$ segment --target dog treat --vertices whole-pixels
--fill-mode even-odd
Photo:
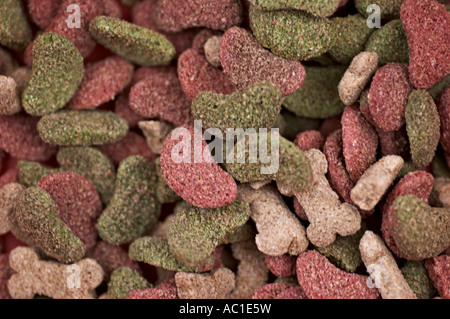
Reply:
[[[429,259],[424,263],[432,280],[441,297],[446,299],[450,299],[450,277],[449,273],[450,261],[450,255],[441,255],[443,256],[436,257]]]
[[[261,45],[269,49],[275,54],[287,59],[296,60],[307,60],[311,58],[317,57],[326,52],[333,47],[337,39],[337,31],[328,19],[315,17],[301,11],[288,10],[274,11],[263,11],[251,6],[250,11],[250,25],[255,37]]]
[[[7,284],[9,278],[13,275],[13,271],[9,265],[9,255],[7,254],[2,254],[4,255],[0,255],[0,299],[11,299],[11,297],[8,291]]]
[[[25,188],[25,187],[20,184],[16,183],[11,183],[4,186],[0,189],[0,233],[1,235],[5,234],[11,230],[11,223],[10,219],[14,209],[14,204],[16,199]]]
[[[390,231],[397,247],[403,256],[407,259],[416,261],[434,257],[445,251],[450,245],[450,234],[449,230],[450,224],[450,212],[449,208],[439,208],[431,207],[420,199],[413,195],[408,194],[396,198],[392,205],[393,212],[389,222],[391,222]]]
[[[401,269],[402,274],[406,281],[410,287],[414,292],[418,299],[432,299],[436,293],[432,280],[428,277],[428,272],[423,262],[407,261]]]
[[[411,289],[400,271],[394,258],[384,243],[382,239],[370,231],[366,231],[360,242],[360,249],[362,258],[367,269],[375,285],[379,291],[383,299],[417,299],[416,295]]]
[[[101,61],[87,65],[84,72],[83,80],[77,92],[69,104],[68,107],[72,109],[87,109],[94,108],[112,99],[119,93],[130,83],[134,68],[132,64],[118,57],[111,57]]]
[[[99,149],[112,161],[114,165],[118,165],[125,159],[130,156],[139,155],[146,158],[152,162],[154,162],[155,158],[155,154],[147,147],[147,144],[144,138],[135,132],[129,131],[122,139],[114,143],[99,146]]]
[[[441,80],[450,72],[450,55],[449,50],[450,46],[449,42],[450,34],[450,17],[444,5],[434,0],[425,0],[418,2],[415,0],[404,0],[401,6],[400,16],[408,39],[409,55],[409,70],[411,82],[416,89],[428,89]]]
[[[449,114],[450,110],[450,85],[442,94],[438,100],[437,103],[441,126],[440,133],[440,143],[445,152],[450,153],[450,118]]]
[[[215,67],[220,67],[221,65],[219,52],[220,52],[221,41],[221,37],[219,36],[214,36],[210,38],[205,42],[204,47],[205,56],[209,63]]]
[[[194,27],[203,27],[216,30],[226,30],[235,25],[239,25],[242,21],[242,9],[240,1],[234,0],[159,0],[156,5],[154,17],[157,27],[162,30],[169,32],[175,32]]]
[[[135,270],[128,267],[122,267],[115,270],[111,275],[110,280],[108,284],[107,299],[124,299],[128,296],[130,292],[134,290],[141,289],[152,288],[152,285]]]
[[[401,157],[394,155],[389,155],[384,157],[367,169],[355,185],[350,194],[352,201],[362,209],[367,210],[373,209],[378,203],[396,177],[402,167],[404,162]]]
[[[160,158],[156,158],[155,162],[158,178],[157,186],[156,191],[158,200],[163,204],[168,203],[172,203],[177,201],[181,199],[181,197],[176,194],[167,184],[164,179],[163,174],[161,168]]]
[[[220,51],[220,61],[225,73],[236,86],[241,90],[251,85],[261,81],[268,81],[278,86],[284,96],[292,94],[301,87],[305,77],[305,70],[301,63],[284,59],[274,54],[263,48],[251,34],[242,28],[235,27],[228,29],[222,37]]]
[[[365,44],[365,51],[377,53],[379,66],[383,66],[387,63],[408,63],[409,59],[408,41],[401,20],[397,19],[389,22],[382,26],[381,28],[374,31]]]
[[[100,237],[107,242],[113,244],[118,245],[131,242],[140,237],[147,234],[156,223],[160,213],[160,205],[156,197],[156,187],[157,177],[155,167],[150,161],[140,156],[131,156],[121,162],[117,172],[114,194],[106,209],[102,213],[98,221],[97,227]]]
[[[233,257],[240,261],[236,274],[236,280],[234,289],[230,296],[233,299],[246,299],[250,297],[253,291],[267,283],[268,277],[268,270],[264,260],[264,256],[258,249],[253,240],[249,240],[238,243],[235,243],[231,246],[233,255]]]
[[[14,78],[0,75],[0,115],[10,115],[14,114],[19,113],[22,109],[20,98],[18,85]]]
[[[298,116],[317,119],[328,118],[342,113],[345,106],[340,99],[338,91],[338,86],[346,70],[345,66],[318,67],[312,66],[310,67],[305,67],[306,73],[306,77],[301,88],[286,98],[283,103],[284,107]]]
[[[33,51],[34,60],[30,78],[23,93],[22,102],[24,108],[26,112],[34,116],[40,116],[52,113],[64,107],[65,105],[74,95],[83,78],[83,61],[79,52],[70,40],[60,34],[52,33],[45,33],[35,40]]]
[[[125,92],[122,94],[116,99],[115,104],[114,112],[121,117],[126,120],[130,128],[134,128],[139,125],[138,124],[139,122],[144,120],[144,117],[138,114],[132,109],[131,108],[129,104],[129,96],[128,92]]]
[[[316,1],[306,0],[249,0],[250,3],[258,9],[269,10],[292,9],[305,11],[319,17],[327,17],[332,15],[338,8],[340,4],[341,0],[328,0],[317,3]]]
[[[44,261],[39,259],[39,257],[33,249],[28,247],[18,247],[9,254],[9,265],[15,272],[8,281],[8,290],[12,298],[17,299],[31,299],[36,295],[41,295],[57,299],[94,299],[96,296],[95,289],[103,282],[104,273],[100,265],[94,259],[83,259],[74,264],[66,265],[51,261]],[[73,278],[74,271],[78,274],[77,279]]]
[[[355,5],[359,12],[367,18],[373,11],[367,11],[368,7],[373,4],[379,6],[380,10],[381,18],[386,19],[392,18],[399,17],[400,13],[400,8],[403,0],[355,0]]]
[[[32,20],[37,25],[42,29],[47,28],[56,14],[59,6],[62,0],[28,0],[28,11]]]
[[[131,291],[126,299],[178,299],[177,293],[177,289],[175,281],[175,275],[173,274],[161,283],[161,284],[154,288],[150,288]]]
[[[366,224],[362,221],[361,227],[355,234],[348,236],[343,237],[341,236],[337,236],[335,241],[331,244],[325,247],[314,247],[332,263],[339,268],[348,272],[352,273],[356,272],[357,268],[362,264],[362,260],[361,255],[359,248],[359,244],[362,237],[367,228]]]
[[[168,186],[176,192],[181,197],[192,205],[203,208],[214,208],[227,205],[234,201],[237,191],[236,184],[232,177],[220,168],[208,150],[206,142],[202,139],[201,150],[201,154],[196,154],[196,135],[203,134],[193,127],[182,127],[181,129],[173,131],[167,138],[161,152],[161,168],[164,179]],[[179,177],[188,175],[192,177],[188,180],[181,183]],[[178,152],[174,157],[174,152]]]
[[[271,128],[281,110],[282,95],[280,90],[272,84],[264,81],[253,84],[244,90],[230,95],[225,95],[208,92],[200,92],[192,102],[192,114],[196,120],[201,120],[203,126],[218,128],[225,133],[227,128],[241,128],[245,130],[251,128],[257,130],[261,128]]]
[[[364,51],[360,53],[353,58],[349,67],[339,83],[338,89],[341,101],[346,105],[350,105],[356,102],[361,94],[362,91],[368,83],[376,70],[378,62],[378,58],[376,53]]]
[[[259,250],[265,254],[273,256],[278,256],[287,253],[291,255],[297,255],[307,249],[308,245],[305,229],[292,213],[282,199],[281,195],[275,190],[268,186],[255,190],[248,185],[240,184],[238,191],[239,197],[246,201],[250,205],[251,217],[255,222],[258,233],[254,239]]]
[[[285,291],[298,287],[298,285],[290,283],[280,282],[276,283],[273,283],[265,285],[262,287],[254,291],[250,298],[251,299],[276,299],[278,295],[282,294]],[[308,299],[305,295],[303,299]]]
[[[235,276],[233,272],[226,268],[219,268],[206,275],[181,272],[175,273],[175,281],[177,289],[177,294],[180,299],[225,299],[230,292],[235,288]]]
[[[365,44],[374,30],[367,27],[366,18],[358,14],[356,15],[352,15],[345,17],[340,17],[331,19],[332,26],[337,29],[337,37],[336,42],[332,48],[327,53],[336,61],[342,64],[349,64],[355,56],[357,56],[362,50]]]
[[[296,275],[296,256],[293,256],[286,254],[278,256],[274,256],[266,255],[265,257],[265,261],[270,271],[276,276],[282,278],[287,278],[292,277]]]
[[[188,99],[192,100],[196,97],[198,93],[207,91],[210,92],[225,94],[232,94],[236,89],[234,85],[223,71],[213,66],[209,63],[204,55],[193,49],[188,49],[181,54],[178,61],[178,77],[181,84],[182,88]]]
[[[163,148],[164,141],[169,133],[175,128],[170,124],[166,122],[162,121],[139,121],[138,125],[144,135],[146,139],[147,144],[151,151],[155,154],[160,154]]]
[[[92,181],[104,204],[108,203],[113,195],[115,185],[116,174],[114,166],[110,159],[97,149],[89,147],[64,147],[59,150],[57,154],[57,160],[63,170],[72,171],[77,173]]]
[[[435,204],[440,207],[450,207],[450,181],[448,178],[444,178],[440,177],[442,178],[435,178],[434,182],[433,191],[431,195],[430,201],[432,201],[432,204]]]
[[[79,146],[102,145],[115,142],[124,137],[128,131],[128,126],[125,120],[113,113],[108,111],[86,110],[66,110],[44,116],[39,121],[37,127],[40,136],[44,142],[54,145],[65,146]]]
[[[407,132],[410,144],[412,160],[415,165],[420,168],[424,167],[430,164],[435,154],[436,149],[439,142],[440,134],[440,121],[437,108],[431,96],[426,91],[420,90],[414,90],[409,94],[405,115]]]
[[[297,260],[297,277],[300,285],[309,299],[378,299],[380,296],[377,289],[368,287],[367,282],[369,277],[356,274],[350,274],[337,268],[318,252],[314,250],[310,250],[300,255]]]
[[[25,48],[32,39],[32,32],[25,13],[22,2],[19,0],[2,0],[0,3],[1,10],[0,11],[0,44],[15,50],[21,50]]]
[[[159,33],[116,18],[103,16],[99,16],[90,21],[89,31],[95,40],[118,55],[130,61],[143,66],[165,65],[169,64],[172,59],[175,55],[175,49],[172,43]]]
[[[168,240],[170,250],[178,261],[188,266],[196,266],[204,262],[219,244],[226,234],[232,232],[246,223],[250,216],[251,212],[248,204],[241,200],[235,200],[232,204],[218,208],[206,209],[185,205],[178,213],[169,227]]]

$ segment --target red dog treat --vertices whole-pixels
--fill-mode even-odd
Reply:
[[[333,117],[325,119],[322,123],[319,129],[320,132],[323,137],[326,138],[330,135],[337,130],[339,130],[342,128],[341,123],[341,115],[338,115]]]
[[[297,277],[300,285],[309,299],[378,299],[380,296],[376,288],[369,288],[367,284],[368,277],[360,275],[348,273],[336,267],[318,252],[313,249],[304,253],[300,254],[297,260]]]
[[[230,80],[241,90],[251,85],[260,81],[268,81],[279,87],[284,96],[290,95],[302,86],[304,80],[306,75],[305,70],[300,62],[288,60],[280,57],[263,48],[251,34],[242,28],[234,27],[225,32],[221,40],[220,55],[220,60],[225,73],[229,76]]]
[[[176,67],[172,66],[168,65],[170,66],[162,66],[144,67],[140,67],[134,72],[133,77],[131,83],[132,86],[143,80],[148,77],[162,76],[163,75],[168,73],[175,72],[176,74]]]
[[[266,255],[265,258],[266,263],[270,271],[276,276],[282,278],[293,277],[296,273],[296,256],[291,256],[286,254],[279,256],[274,256]]]
[[[434,0],[405,0],[402,4],[400,14],[408,41],[410,63],[409,64],[410,79],[415,88],[428,89],[445,77],[450,71],[450,17],[446,9],[445,5],[441,4]]]
[[[18,170],[17,161],[15,161],[13,165],[4,173],[0,177],[0,188],[1,188],[7,184],[15,182],[19,181],[18,180]]]
[[[153,76],[148,76],[133,86],[130,92],[129,99],[130,108],[140,115],[149,118],[156,118],[169,121],[177,126],[192,123],[193,119],[191,112],[191,103],[187,98],[183,91],[174,68],[169,71],[164,71],[160,70],[154,73]]]
[[[294,144],[304,151],[311,149],[315,149],[322,150],[325,141],[320,131],[310,130],[312,131],[307,131],[299,133],[296,137],[294,141]]]
[[[441,256],[428,259],[425,263],[425,267],[427,268],[429,275],[433,282],[435,287],[438,291],[441,298],[450,299],[450,255],[441,255]]]
[[[115,103],[115,107],[114,112],[121,117],[127,121],[130,128],[132,128],[137,127],[138,123],[146,118],[138,114],[133,110],[131,108],[129,105],[129,94],[130,93],[126,92],[124,93],[118,97]]]
[[[253,293],[250,297],[250,299],[272,299],[276,298],[279,294],[288,289],[298,287],[294,284],[281,282],[279,283],[275,283],[267,284],[263,286],[255,291]]]
[[[194,38],[198,30],[194,29],[184,30],[180,32],[174,33],[165,32],[158,29],[154,16],[155,16],[155,11],[157,0],[145,0],[135,4],[132,8],[132,22],[137,25],[153,30],[157,31],[163,34],[175,46],[177,54],[180,54],[187,49],[191,47]]]
[[[160,285],[154,288],[151,288],[131,291],[127,298],[128,299],[178,299],[177,292],[177,288],[175,282],[175,274],[173,273],[166,278]]]
[[[308,299],[305,293],[301,287],[299,286],[296,287],[288,288],[277,295],[274,299]]]
[[[408,99],[408,96],[412,89],[409,79],[408,69],[406,65],[395,63],[390,63],[377,70],[372,81],[368,98],[368,106],[373,120],[381,130],[388,132],[399,130],[405,123],[405,110]]]
[[[347,171],[351,180],[356,183],[367,168],[371,166],[375,162],[378,143],[378,136],[372,126],[366,121],[357,107],[354,105],[352,106],[347,106],[344,110],[341,122],[342,126],[343,152]]]
[[[226,75],[219,69],[213,66],[206,60],[205,56],[190,48],[181,54],[178,61],[178,76],[182,87],[188,98],[192,100],[195,98],[198,93],[205,91],[224,94],[232,94],[236,89]]]
[[[101,0],[99,1],[103,4],[104,14],[108,16],[117,18],[121,19],[122,17],[122,10],[119,3],[117,1],[119,0]]]
[[[440,142],[445,152],[450,153],[450,85],[442,94],[439,99],[437,104],[438,108],[439,116],[440,114],[441,129]]]
[[[202,153],[207,146],[206,142],[202,139],[201,147],[199,152],[195,150],[199,145],[195,146],[196,134],[201,138],[201,132],[199,132],[192,127],[184,127],[175,130],[167,137],[161,152],[161,168],[164,179],[170,188],[186,201],[195,206],[205,208],[213,208],[227,205],[234,201],[237,195],[237,186],[233,178],[219,167],[209,152]]]
[[[433,188],[434,179],[432,175],[424,171],[416,171],[408,174],[400,180],[394,188],[389,194],[382,208],[382,215],[383,217],[381,230],[385,241],[387,245],[393,253],[402,258],[402,255],[397,247],[390,231],[391,223],[391,219],[393,212],[391,206],[397,197],[408,194],[411,194],[416,196],[428,204],[428,198]]]
[[[131,82],[134,68],[130,62],[118,57],[110,57],[98,62],[89,64],[85,68],[83,80],[79,87],[77,92],[69,104],[68,107],[72,109],[87,109],[94,108],[113,99],[118,93],[122,92],[127,85]]]
[[[382,156],[391,155],[395,155],[404,156],[409,153],[409,144],[407,135],[405,127],[403,127],[398,131],[388,132],[384,132],[380,130],[377,131],[378,134],[381,151]]]
[[[11,299],[11,297],[8,291],[7,286],[7,282],[9,279],[13,274],[13,270],[10,268],[8,258],[9,260],[9,255],[7,254],[3,254],[5,255],[0,255],[0,300],[3,299]]]
[[[45,190],[50,196],[56,204],[60,218],[83,243],[88,250],[95,245],[97,237],[96,221],[101,212],[102,206],[98,193],[96,192],[94,184],[83,176],[73,172],[59,172],[45,176],[39,181],[37,186]]]
[[[148,147],[145,139],[141,136],[135,132],[129,131],[125,137],[118,141],[114,143],[99,146],[99,148],[115,165],[119,165],[124,159],[130,156],[136,155],[140,155],[148,159],[153,162],[156,157],[154,153]]]
[[[88,253],[88,257],[95,259],[102,267],[106,275],[110,276],[114,270],[123,267],[128,267],[137,271],[141,271],[137,263],[130,259],[126,250],[119,246],[116,246],[103,241],[99,241],[95,248]]]
[[[0,116],[0,148],[2,149],[14,158],[32,161],[47,161],[52,155],[56,153],[57,148],[42,141],[37,130],[37,123],[40,119],[23,114],[15,114],[17,115],[5,116]]]
[[[32,20],[42,29],[47,28],[56,14],[62,0],[28,0],[28,10]]]
[[[155,21],[159,29],[169,32],[175,32],[194,27],[204,27],[217,30],[226,30],[235,25],[239,25],[242,21],[242,10],[240,1],[236,0],[159,0],[155,9]]]
[[[295,197],[293,201],[294,205],[294,210],[298,217],[302,219],[303,220],[307,221],[308,219],[306,213],[303,208],[298,201],[299,200]]]
[[[206,55],[205,54],[204,46],[208,39],[214,36],[222,36],[223,32],[215,30],[205,29],[197,33],[192,43],[192,49],[195,50],[202,55]]]

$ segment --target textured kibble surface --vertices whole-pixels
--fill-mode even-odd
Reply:
[[[277,317],[281,308],[269,301],[246,308],[237,299],[293,299],[283,308],[296,307],[298,317],[302,315],[299,299],[449,299],[450,295],[450,31],[449,0],[0,0],[0,299],[167,299],[167,305],[156,301],[147,312],[150,317],[162,307],[166,316],[176,313],[212,316],[221,311],[207,304],[213,299],[228,299],[224,312],[270,313]],[[189,300],[176,307],[171,299],[205,299],[201,306]]]

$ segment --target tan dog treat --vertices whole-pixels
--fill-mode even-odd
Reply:
[[[450,179],[448,178],[438,177],[440,178],[435,178],[434,181],[433,190],[430,197],[430,202],[433,206],[437,206],[450,207]]]
[[[388,188],[392,183],[403,166],[404,161],[403,161],[402,157],[395,155],[389,155],[384,157],[367,169],[350,192],[350,196],[353,202],[360,208],[364,210],[371,210],[376,206]]]
[[[219,55],[222,36],[213,36],[206,41],[204,46],[204,50],[206,58],[210,64],[216,67],[220,67],[221,65],[220,57]]]
[[[26,188],[20,184],[16,183],[11,183],[4,186],[0,189],[0,235],[5,234],[11,230],[11,222],[10,215],[13,209],[14,202],[16,197]]]
[[[255,222],[258,233],[254,239],[259,250],[265,254],[273,256],[278,256],[287,253],[291,255],[297,255],[306,250],[308,246],[308,242],[304,227],[286,205],[282,197],[275,189],[270,186],[265,186],[255,191],[249,184],[240,184],[238,187],[238,196],[248,203],[249,203],[251,212],[251,217]]]
[[[175,277],[175,281],[177,288],[177,294],[180,299],[225,299],[228,294],[232,291],[235,285],[235,276],[233,272],[226,268],[220,268],[213,271],[209,274],[199,274],[180,272],[176,273]]]
[[[40,260],[37,254],[32,248],[26,247],[17,247],[10,253],[9,260],[10,267],[16,272],[8,281],[8,290],[12,298],[17,299],[30,299],[37,295],[41,295],[57,299],[91,299],[96,298],[95,288],[99,286],[103,280],[104,276],[103,268],[94,260],[89,258],[81,260],[74,264],[68,265],[57,263],[58,262]]]
[[[161,221],[157,223],[153,231],[152,236],[153,237],[155,237],[167,239],[167,236],[169,229],[170,226],[175,217],[175,214],[170,214],[172,215],[167,216],[164,221]]]
[[[373,281],[374,286],[378,289],[383,299],[417,299],[416,295],[411,289],[402,274],[394,258],[382,239],[371,231],[366,231],[362,238],[359,245],[362,259]]]
[[[234,258],[240,260],[236,275],[236,279],[235,288],[230,295],[230,299],[247,299],[251,296],[253,292],[267,283],[269,271],[265,261],[265,255],[258,250],[253,240],[249,240],[247,241],[233,244],[231,248]]]
[[[11,76],[16,82],[19,95],[21,97],[31,73],[31,69],[27,67],[18,67],[11,75]]]
[[[146,139],[148,147],[152,150],[152,152],[156,154],[160,154],[163,147],[164,141],[167,136],[172,130],[174,127],[170,124],[166,122],[160,121],[150,121],[141,121],[137,124],[142,131]]]
[[[325,155],[320,151],[316,149],[312,149],[304,152],[313,170],[313,182],[311,187],[305,191],[294,193],[299,203],[303,208],[307,216],[310,223],[307,229],[307,235],[309,240],[316,246],[321,247],[325,247],[333,243],[336,238],[336,234],[343,236],[351,235],[357,232],[361,226],[361,217],[356,207],[346,203],[341,203],[339,197],[331,187],[325,175],[328,169],[328,164]],[[283,194],[289,196],[289,191]]]
[[[11,115],[20,112],[22,108],[20,100],[19,91],[16,81],[11,77],[0,75],[0,115]]]
[[[266,179],[268,180],[257,181],[255,182],[251,182],[250,185],[253,189],[257,190],[261,188],[266,185],[270,184],[272,181],[271,179]]]
[[[371,76],[375,73],[378,63],[378,57],[377,53],[371,52],[362,52],[354,57],[338,86],[339,95],[342,101],[346,105],[350,105],[356,102],[362,91],[370,80]]]

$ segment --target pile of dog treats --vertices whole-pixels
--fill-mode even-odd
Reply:
[[[0,298],[199,299],[234,299],[401,298],[416,299],[450,298],[450,12],[449,1],[438,0],[0,0]],[[261,143],[264,129],[270,142],[260,144],[258,157],[251,157],[250,138],[257,137]],[[254,130],[243,139],[224,139],[231,129]],[[244,148],[241,158],[217,159],[227,143],[227,152]],[[212,127],[218,135],[208,140],[206,132]],[[271,155],[268,163],[260,153]]]

